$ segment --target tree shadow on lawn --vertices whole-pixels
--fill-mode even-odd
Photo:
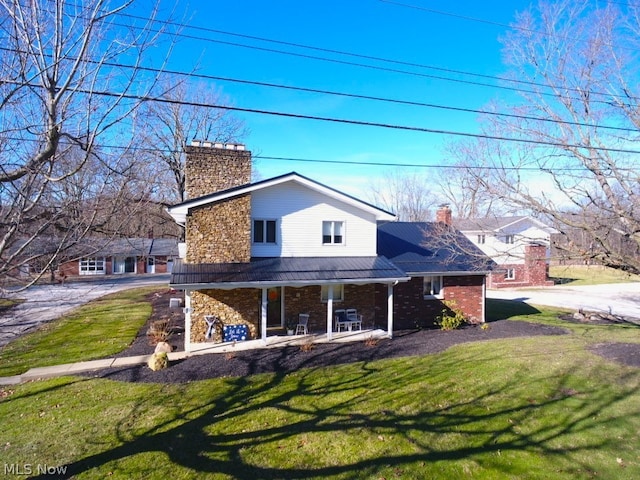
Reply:
[[[424,392],[424,399],[397,396],[400,391],[413,392],[416,376],[437,375],[455,371],[458,364],[454,357],[437,358],[428,372],[410,362],[392,367],[380,367],[368,362],[330,377],[319,377],[312,368],[290,375],[279,373],[268,376],[232,378],[227,381],[227,390],[206,391],[199,405],[179,412],[166,422],[156,425],[132,439],[131,421],[149,409],[150,404],[161,406],[175,400],[174,408],[180,408],[179,398],[168,399],[161,395],[141,401],[120,422],[117,428],[119,445],[67,465],[66,478],[100,468],[118,472],[118,462],[128,457],[151,452],[160,453],[177,466],[189,469],[194,473],[256,479],[317,478],[336,476],[355,479],[416,468],[437,461],[474,460],[484,469],[506,475],[531,473],[517,469],[530,467],[530,462],[504,461],[499,457],[507,452],[528,453],[537,458],[546,456],[548,465],[561,474],[582,476],[593,469],[575,458],[605,448],[614,448],[618,441],[616,436],[602,437],[609,424],[623,421],[619,416],[639,415],[640,409],[632,412],[626,406],[619,415],[614,406],[637,393],[638,387],[621,389],[619,393],[604,388],[580,391],[570,388],[572,374],[565,377],[544,373],[533,378],[523,366],[495,389],[477,387],[482,393],[466,392],[455,397],[464,399],[440,405],[431,404],[431,396],[443,394],[452,384],[448,382],[432,382]],[[312,447],[314,434],[341,436],[348,432],[361,443],[376,442],[369,453],[349,461],[320,461]],[[294,468],[269,466],[259,459],[251,461],[257,449],[261,455],[269,449],[279,456],[284,448]],[[246,422],[261,411],[269,411],[273,422]],[[534,398],[522,398],[515,394],[527,383]],[[372,409],[370,395],[376,395],[386,408]],[[231,426],[236,422],[252,425],[245,430]],[[411,403],[410,413],[403,413],[402,402]],[[159,466],[158,471],[171,472],[171,465]],[[439,440],[454,437],[452,445]],[[342,446],[361,453],[358,446]],[[482,358],[489,365],[498,359]],[[553,460],[571,456],[565,463]],[[364,415],[361,410],[376,411]],[[310,438],[308,445],[301,440]],[[288,421],[276,420],[284,416]]]
[[[539,314],[542,312],[523,301],[515,300],[510,300],[487,298],[486,301],[486,321],[491,322],[518,316],[533,315]]]

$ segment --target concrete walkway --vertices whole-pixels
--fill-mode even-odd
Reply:
[[[326,334],[314,334],[294,336],[272,336],[267,338],[266,344],[261,340],[253,340],[242,342],[212,343],[200,344],[189,353],[182,351],[168,353],[169,362],[187,358],[194,355],[219,354],[229,352],[265,348],[279,348],[287,346],[298,346],[309,343],[321,343],[334,342],[339,343],[364,341],[369,338],[383,338],[387,336],[387,332],[381,329],[334,333],[330,340]],[[150,354],[135,356],[103,359],[67,364],[33,368],[20,375],[8,377],[0,377],[0,385],[15,385],[29,381],[84,373],[101,369],[122,367],[146,364],[151,356]]]

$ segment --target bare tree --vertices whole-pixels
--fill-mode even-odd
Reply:
[[[66,251],[93,229],[102,225],[125,203],[143,198],[146,185],[132,161],[136,157],[129,151],[132,130],[129,120],[140,104],[130,97],[150,94],[156,79],[139,67],[143,56],[160,34],[156,28],[150,28],[155,12],[149,12],[149,23],[123,28],[117,21],[124,10],[132,5],[133,0],[125,0],[114,6],[108,0],[89,0],[78,3],[65,0],[0,0],[0,35],[3,39],[0,55],[0,280],[15,279],[37,263],[41,271],[21,282],[31,284]]]
[[[157,150],[154,151],[155,160],[160,160],[159,167],[156,173],[158,183],[168,187],[164,189],[170,195],[165,201],[172,203],[184,201],[185,178],[184,173],[184,164],[185,160],[184,147],[190,139],[198,139],[224,143],[234,143],[239,142],[248,135],[248,130],[243,122],[228,110],[211,107],[217,104],[229,104],[228,99],[224,98],[221,92],[215,90],[209,85],[201,83],[192,84],[178,83],[163,81],[165,93],[163,102],[150,102],[145,105],[140,120],[142,125],[141,130],[150,142]]]
[[[555,227],[570,238],[583,238],[581,246],[567,241],[565,246],[576,254],[615,268],[640,274],[640,179],[638,165],[637,133],[640,126],[640,88],[637,82],[639,62],[637,53],[640,46],[640,17],[637,3],[624,4],[622,9],[610,2],[599,8],[597,4],[562,0],[555,2],[542,2],[536,7],[519,14],[511,32],[503,39],[505,60],[510,68],[520,97],[516,102],[499,107],[512,116],[494,116],[485,119],[484,132],[489,135],[519,139],[520,143],[480,139],[475,142],[476,164],[488,167],[487,171],[469,169],[469,173],[494,196],[515,207],[551,221]]]
[[[398,171],[391,171],[384,175],[384,180],[373,183],[370,187],[368,199],[377,205],[396,214],[399,221],[428,221],[432,216],[432,212],[439,200],[433,196],[432,186],[425,177],[416,172],[402,173]]]
[[[508,211],[508,207],[502,203],[500,198],[486,188],[482,179],[492,174],[483,165],[478,163],[478,157],[484,158],[491,155],[487,152],[478,153],[478,149],[482,147],[478,142],[466,140],[450,144],[445,147],[448,159],[448,166],[438,170],[438,186],[442,196],[452,208],[454,217],[462,219],[485,218],[491,216],[500,216]]]

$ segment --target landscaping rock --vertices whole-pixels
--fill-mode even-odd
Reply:
[[[168,355],[164,351],[159,353],[154,353],[148,361],[148,365],[151,370],[156,371],[164,369],[168,367]]]
[[[156,345],[154,353],[169,353],[173,351],[173,347],[170,344],[166,342],[160,342]]]

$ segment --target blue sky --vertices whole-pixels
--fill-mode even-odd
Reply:
[[[168,65],[170,69],[189,71],[195,68],[201,74],[440,105],[458,108],[482,109],[490,100],[509,93],[499,89],[424,76],[430,75],[497,85],[496,80],[437,70],[448,69],[492,76],[504,74],[499,39],[517,12],[528,5],[523,1],[488,1],[399,0],[395,3],[377,0],[238,0],[216,1],[200,0],[177,4],[176,13],[186,12],[185,23],[208,30],[183,29],[183,33],[198,38],[180,39]],[[456,139],[447,135],[289,118],[249,113],[238,113],[251,132],[244,143],[258,156],[357,162],[378,162],[391,165],[382,167],[257,159],[256,167],[261,177],[266,178],[294,171],[358,196],[365,192],[372,179],[381,179],[398,164],[440,165],[448,163],[442,148],[446,142]],[[474,133],[478,131],[477,114],[286,90],[227,82],[214,82],[211,87],[221,91],[237,107],[423,128]],[[433,67],[429,68],[380,61],[252,39],[247,36]],[[326,61],[263,50],[270,49],[335,60]],[[370,65],[372,69],[335,61]],[[420,169],[428,176],[434,169]]]

